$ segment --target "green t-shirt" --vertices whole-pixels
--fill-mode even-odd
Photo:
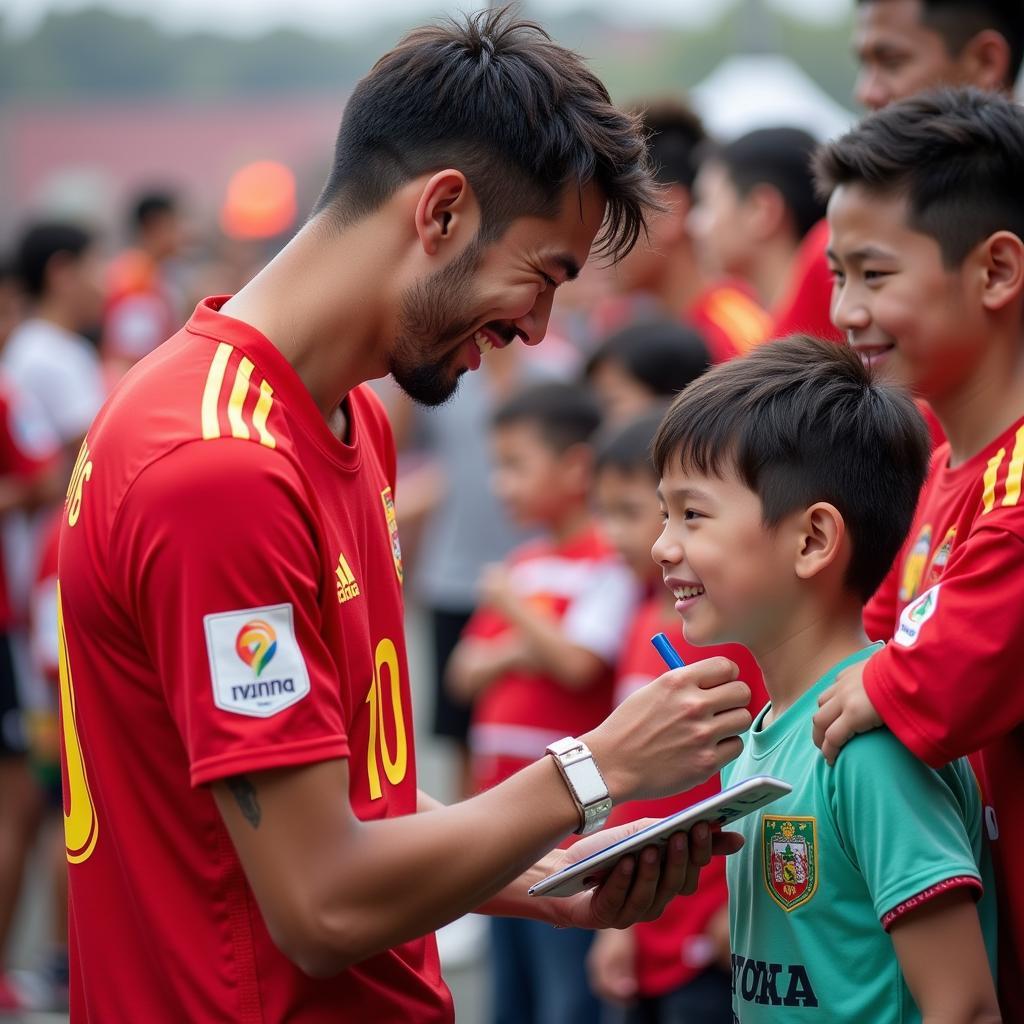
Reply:
[[[956,878],[981,880],[985,893],[978,905],[991,963],[995,964],[995,901],[987,850],[982,839],[982,806],[977,782],[965,758],[936,771],[917,759],[885,728],[853,738],[831,769],[812,741],[812,720],[819,696],[842,669],[873,654],[882,644],[861,650],[831,669],[785,713],[763,728],[764,710],[744,737],[744,753],[721,773],[723,787],[763,773],[792,784],[793,792],[731,826],[746,837],[745,847],[727,860],[732,951],[734,1019],[742,1024],[785,1021],[914,1024],[922,1019],[904,980],[890,938],[880,923],[886,914],[927,889]]]

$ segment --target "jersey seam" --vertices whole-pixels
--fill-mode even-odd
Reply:
[[[347,758],[351,755],[348,739],[343,733],[334,733],[286,744],[274,744],[205,757],[190,765],[190,777],[193,787],[217,781],[241,770],[258,771],[307,762],[315,755],[334,751],[339,758]],[[250,764],[255,758],[274,762],[261,767]],[[230,767],[234,771],[221,771]]]

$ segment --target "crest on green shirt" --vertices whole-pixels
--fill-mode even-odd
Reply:
[[[765,883],[770,895],[781,908],[788,912],[809,901],[817,890],[818,878],[816,821],[814,817],[780,817],[764,815],[762,819],[762,857]]]

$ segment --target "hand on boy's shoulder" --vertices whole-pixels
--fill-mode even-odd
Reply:
[[[851,665],[840,673],[836,682],[819,697],[819,711],[813,716],[813,739],[830,765],[834,763],[839,752],[854,736],[881,727],[883,722],[866,694],[863,678],[867,659]]]

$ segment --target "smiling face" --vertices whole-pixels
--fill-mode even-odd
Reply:
[[[682,618],[687,641],[700,646],[737,641],[758,652],[767,640],[779,635],[780,625],[794,601],[799,583],[793,566],[796,536],[793,532],[798,512],[770,529],[763,523],[761,499],[732,474],[722,477],[708,476],[683,468],[677,456],[667,465],[658,490],[664,526],[650,553],[661,569],[665,584],[676,598],[676,610]]]
[[[498,240],[485,246],[475,238],[444,267],[408,288],[402,295],[398,334],[387,365],[399,385],[415,400],[428,405],[441,404],[455,392],[461,373],[479,368],[482,358],[492,347],[501,348],[520,337],[526,344],[538,344],[545,335],[556,288],[575,277],[587,259],[605,213],[605,200],[597,186],[591,183],[580,191],[567,189],[556,218],[524,217],[513,222]]]
[[[845,333],[852,347],[887,379],[908,387],[916,394],[933,402],[941,400],[972,376],[990,348],[989,332],[979,286],[985,277],[979,272],[972,252],[957,269],[946,269],[938,241],[908,226],[906,200],[873,195],[857,184],[839,186],[832,195],[828,210],[830,237],[828,256],[835,279],[831,309],[832,321]]]

